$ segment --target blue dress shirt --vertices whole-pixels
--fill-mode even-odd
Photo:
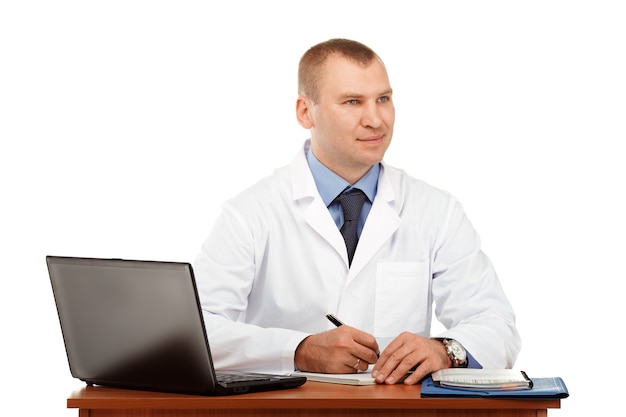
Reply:
[[[357,235],[360,237],[362,230],[369,213],[377,191],[378,180],[380,169],[379,164],[375,164],[366,174],[353,185],[352,185],[322,164],[309,148],[307,155],[307,161],[313,175],[318,190],[322,198],[338,228],[344,224],[343,211],[339,202],[334,202],[335,198],[340,194],[349,192],[352,188],[357,188],[363,191],[367,197],[362,209],[360,215],[357,227]]]

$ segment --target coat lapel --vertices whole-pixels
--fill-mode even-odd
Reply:
[[[400,220],[396,203],[396,196],[388,176],[385,173],[384,165],[379,178],[377,194],[365,224],[357,246],[355,255],[349,272],[348,281],[355,277],[367,264],[379,249],[384,245],[399,226]]]
[[[339,230],[333,220],[318,191],[314,180],[305,158],[305,151],[298,154],[290,167],[290,173],[292,180],[292,196],[305,221],[341,255],[348,267],[347,253],[345,243]]]

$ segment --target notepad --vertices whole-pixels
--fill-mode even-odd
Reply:
[[[332,383],[350,385],[375,385],[376,383],[371,374],[371,370],[367,370],[352,374],[332,374],[297,371],[290,374],[293,376],[305,376],[310,381]]]
[[[448,368],[432,373],[432,379],[435,384],[444,387],[487,390],[528,389],[532,388],[533,384],[532,380],[528,377],[524,371],[509,369],[482,369],[460,368]]]

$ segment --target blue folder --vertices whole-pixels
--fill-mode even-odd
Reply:
[[[561,377],[538,378],[531,378],[533,383],[533,387],[529,389],[510,389],[488,390],[461,388],[442,387],[435,384],[430,376],[422,380],[421,389],[421,397],[453,397],[480,398],[488,397],[502,399],[555,399],[566,398],[570,395],[564,382]]]

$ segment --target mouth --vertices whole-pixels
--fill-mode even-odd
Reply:
[[[357,141],[365,145],[373,146],[377,146],[383,143],[384,139],[385,139],[385,135],[377,135],[373,136],[369,136],[362,138],[357,138]]]
[[[373,136],[364,137],[356,139],[361,142],[373,143],[377,143],[382,141],[384,137],[384,135],[375,135]]]

